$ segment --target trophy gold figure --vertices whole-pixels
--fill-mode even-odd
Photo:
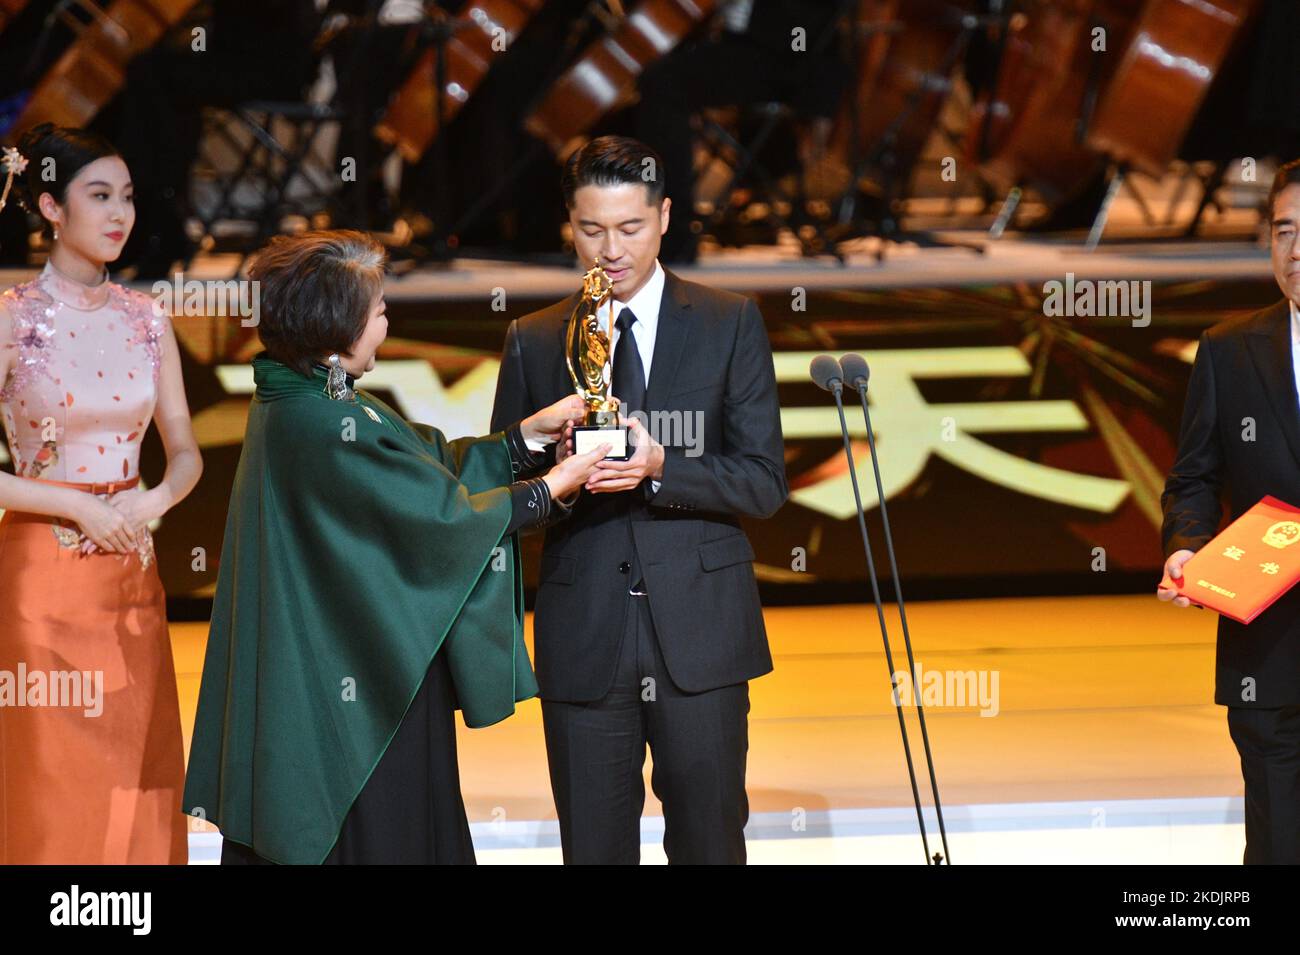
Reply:
[[[607,310],[608,317],[605,325],[600,324],[599,309],[611,300],[612,282],[597,258],[593,267],[583,277],[581,296],[568,321],[565,343],[566,364],[577,394],[587,404],[583,423],[574,427],[574,454],[584,454],[604,443],[612,445],[606,458],[626,461],[630,455],[627,428],[619,422],[619,400],[609,394],[612,377],[612,308]]]

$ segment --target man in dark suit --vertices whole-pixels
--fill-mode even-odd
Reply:
[[[663,269],[656,259],[670,212],[660,157],[636,140],[602,136],[576,152],[565,165],[563,190],[582,270],[598,259],[613,281],[613,393],[631,422],[635,453],[625,462],[606,460],[571,504],[570,515],[546,531],[535,610],[535,653],[549,765],[566,863],[638,863],[646,744],[653,757],[652,786],[666,814],[664,845],[670,863],[743,863],[745,858],[748,681],[772,670],[752,562],[755,555],[738,519],[773,515],[788,495],[774,366],[762,318],[753,300],[683,280]],[[492,416],[494,430],[573,391],[562,348],[567,319],[580,297],[574,296],[510,323]],[[571,451],[567,441],[551,447],[560,458]]]
[[[1297,396],[1300,361],[1300,169],[1298,160],[1280,168],[1269,195],[1273,271],[1286,299],[1250,317],[1218,324],[1202,335],[1188,388],[1177,457],[1162,496],[1165,572],[1171,579],[1181,579],[1183,564],[1216,534],[1221,520],[1220,493],[1226,488],[1233,520],[1267,494],[1300,505],[1300,400]],[[1221,615],[1218,624],[1215,702],[1227,707],[1229,732],[1240,755],[1245,787],[1246,863],[1300,863],[1300,588],[1294,588],[1246,626]],[[1162,586],[1157,595],[1185,608],[1189,600]]]

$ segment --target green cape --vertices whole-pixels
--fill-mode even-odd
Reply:
[[[358,389],[356,402],[332,400],[323,391],[325,372],[309,379],[263,354],[253,359],[256,388],[230,502],[184,794],[183,811],[215,823],[227,837],[279,863],[322,863],[336,842],[344,817],[384,753],[440,647],[446,653],[464,723],[476,728],[500,721],[538,691],[523,642],[523,594],[517,538],[502,538],[511,516],[509,452],[502,434],[448,441],[435,427],[409,424],[383,402]]]

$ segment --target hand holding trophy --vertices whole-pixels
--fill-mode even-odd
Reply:
[[[583,423],[573,427],[573,452],[578,455],[589,453],[602,444],[609,444],[611,448],[605,459],[626,461],[631,453],[627,427],[619,423],[618,400],[609,394],[612,377],[612,309],[607,310],[608,317],[605,324],[600,323],[599,309],[609,301],[612,291],[612,282],[597,258],[593,267],[583,277],[582,294],[568,321],[565,343],[566,364],[577,395],[585,401],[586,408]]]

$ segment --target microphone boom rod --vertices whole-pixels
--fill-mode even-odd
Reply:
[[[944,855],[946,862],[951,863],[936,776],[922,701],[922,694],[915,691],[916,664],[914,658],[897,564],[874,436],[868,410],[867,391],[869,372],[865,359],[855,355],[849,355],[843,360],[849,366],[845,370],[846,376],[852,378],[861,401],[880,508],[886,546],[900,617],[905,647],[914,688],[914,704],[917,711]],[[860,362],[862,374],[853,375]]]
[[[868,569],[869,580],[877,614],[889,675],[892,699],[897,713],[908,773],[927,865],[932,863],[929,850],[927,833],[903,710],[894,681],[895,671],[874,561],[870,545],[842,399],[843,379],[836,361],[829,356],[821,356],[813,362],[812,373],[815,381],[824,388],[831,391],[835,400],[841,426],[843,442],[857,510],[858,521]],[[832,362],[836,368],[833,377],[821,375],[820,371],[827,370]],[[824,363],[819,360],[823,357],[828,360]]]

